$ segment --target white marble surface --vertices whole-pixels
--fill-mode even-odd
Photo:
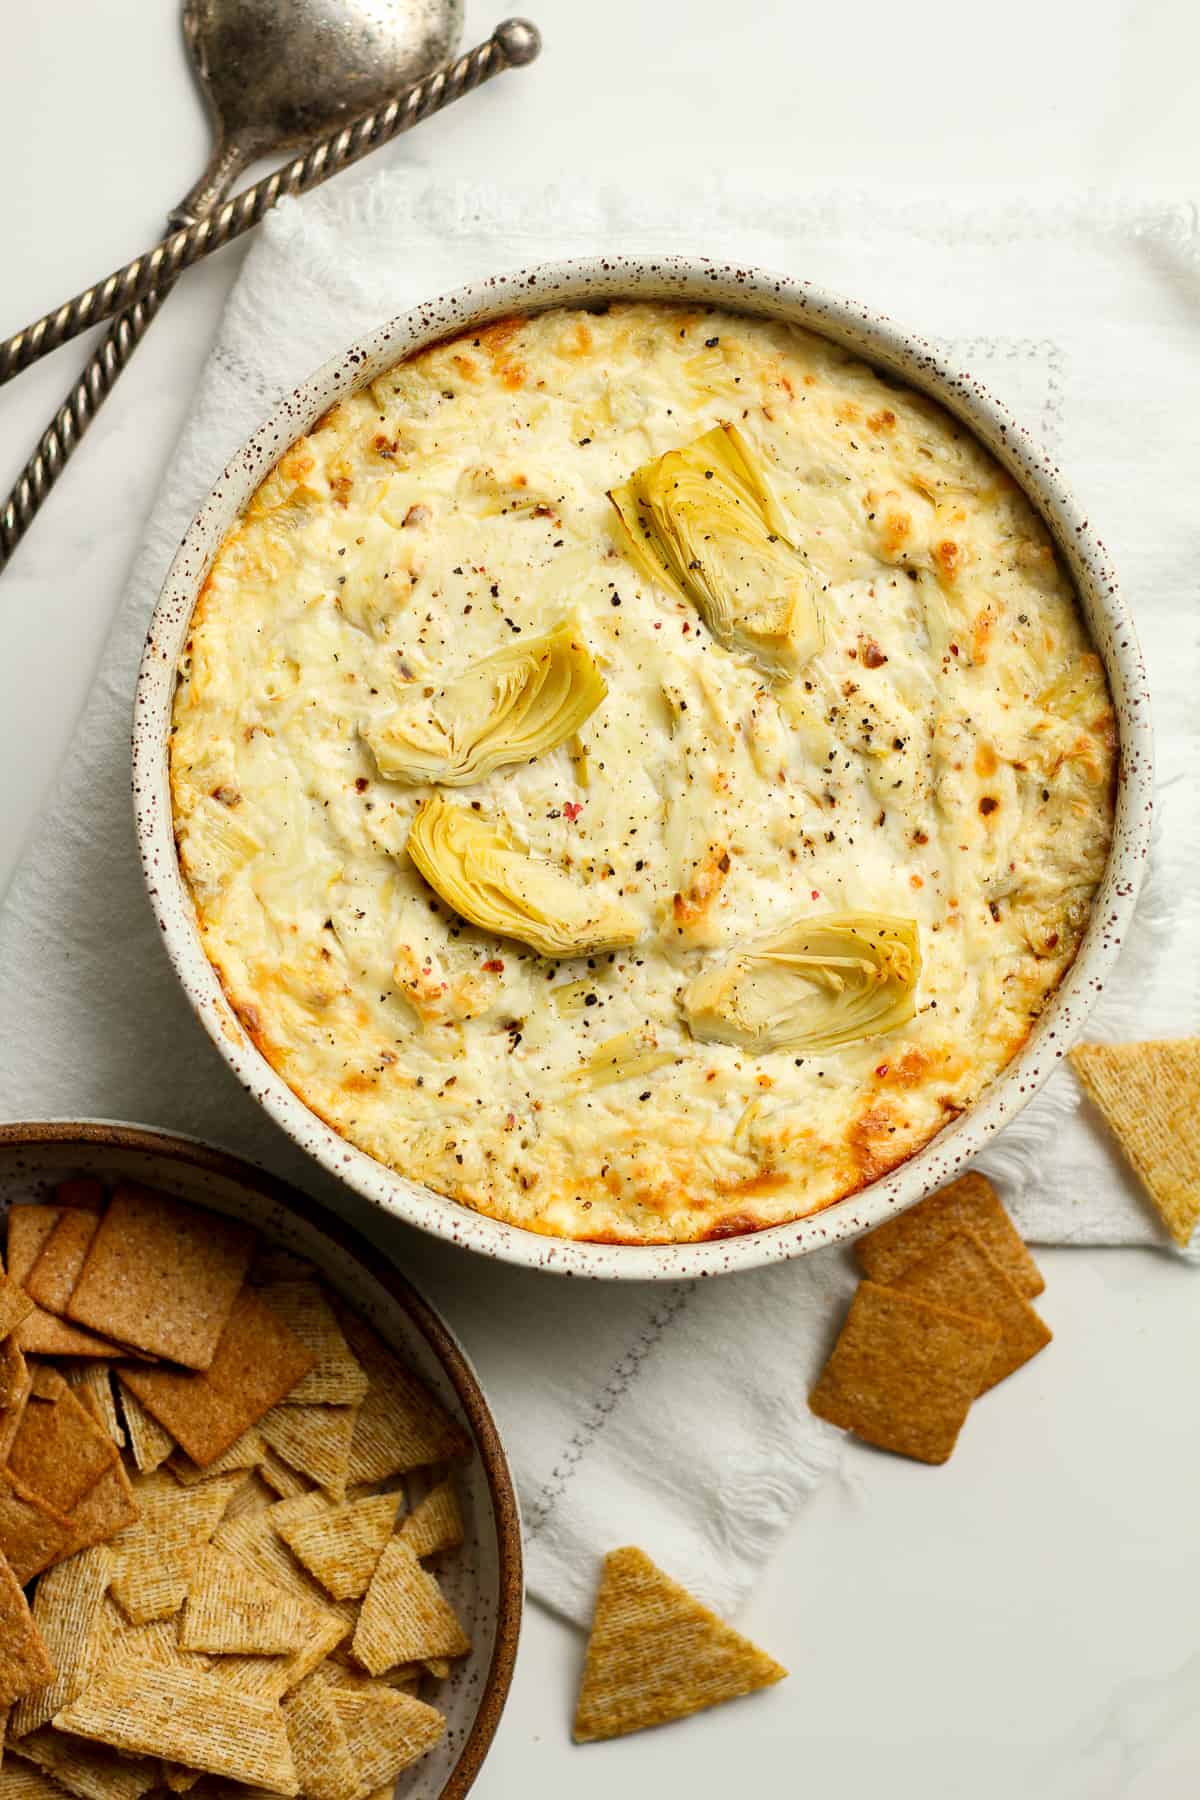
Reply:
[[[844,1477],[810,1503],[740,1622],[794,1671],[770,1694],[658,1734],[574,1751],[566,1730],[582,1647],[577,1634],[531,1607],[513,1698],[478,1791],[482,1796],[651,1795],[675,1786],[702,1800],[751,1783],[757,1792],[914,1800],[968,1792],[974,1800],[1184,1800],[1200,1767],[1200,1535],[1194,1526],[1200,1450],[1194,1412],[1200,1309],[1195,1273],[1151,1252],[1045,1253],[1053,1349],[979,1409],[951,1466],[933,1471],[851,1448]],[[881,1],[801,13],[783,0],[700,1],[672,10],[635,0],[540,0],[548,53],[536,69],[498,83],[384,154],[393,163],[529,176],[591,172],[646,183],[661,159],[770,177],[781,157],[816,180],[1084,181],[1175,182],[1195,168],[1200,139],[1200,26],[1183,0],[1097,0],[1086,10],[1010,0],[1001,34],[947,0],[904,11]],[[0,58],[0,329],[13,329],[142,246],[204,160],[204,128],[178,42],[174,0],[60,0],[49,8],[7,4]],[[5,881],[64,747],[238,258],[236,250],[188,276],[0,586],[0,886]],[[0,395],[0,478],[15,473],[76,366],[76,345]],[[480,37],[500,13],[468,0],[468,38]]]

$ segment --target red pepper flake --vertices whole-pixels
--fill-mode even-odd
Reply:
[[[486,961],[482,964],[482,968],[485,972],[502,973],[505,966],[503,960],[497,958],[493,958]]]
[[[820,898],[819,890],[811,890],[811,899],[815,901]]]
[[[574,823],[578,818],[582,810],[582,803],[574,802],[565,802],[562,810],[570,822]]]

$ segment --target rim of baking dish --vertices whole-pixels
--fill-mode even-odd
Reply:
[[[133,786],[137,834],[149,897],[169,956],[198,1017],[243,1085],[289,1136],[339,1179],[393,1216],[471,1251],[526,1267],[597,1279],[674,1280],[704,1277],[776,1263],[858,1235],[955,1176],[1038,1091],[1076,1038],[1111,969],[1134,911],[1149,851],[1153,792],[1153,752],[1148,679],[1137,635],[1103,544],[1048,453],[975,378],[949,365],[932,345],[871,308],[786,275],[694,257],[627,258],[616,255],[550,263],[499,274],[421,304],[368,334],[297,386],[227,465],[181,541],[151,621],[136,688],[133,725]],[[269,470],[333,403],[416,350],[500,316],[623,299],[694,301],[805,326],[932,397],[968,426],[1021,487],[1044,519],[1072,576],[1113,694],[1119,737],[1117,802],[1112,847],[1078,955],[1018,1054],[959,1117],[891,1173],[809,1216],[736,1236],[654,1245],[619,1245],[552,1237],[478,1213],[410,1180],[351,1144],[312,1112],[267,1062],[236,1018],[203,948],[176,854],[169,784],[169,743],[177,664],[197,597],[222,538]]]
[[[301,1190],[236,1155],[191,1136],[115,1119],[57,1119],[0,1123],[0,1147],[98,1145],[160,1156],[222,1179],[260,1198],[268,1217],[272,1208],[292,1213],[326,1238],[388,1293],[419,1331],[446,1375],[463,1410],[480,1457],[496,1528],[498,1572],[495,1636],[492,1655],[476,1711],[457,1759],[440,1790],[440,1800],[462,1800],[474,1783],[498,1729],[515,1670],[524,1601],[523,1551],[519,1507],[510,1467],[495,1420],[473,1366],[444,1319],[386,1254],[370,1256],[371,1245],[349,1224]]]

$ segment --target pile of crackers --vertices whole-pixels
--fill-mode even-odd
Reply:
[[[811,1410],[871,1444],[930,1464],[949,1459],[974,1401],[1025,1364],[1051,1341],[1051,1332],[1029,1301],[1045,1288],[1042,1276],[993,1187],[982,1174],[970,1173],[857,1240],[854,1248],[866,1278],[860,1283],[833,1352],[810,1397]]]
[[[303,1795],[313,1800],[383,1800],[400,1772],[442,1739],[446,1723],[426,1693],[471,1646],[434,1570],[465,1538],[451,1465],[471,1452],[468,1435],[360,1317],[323,1289],[311,1265],[261,1243],[245,1224],[146,1189],[80,1180],[61,1184],[50,1204],[15,1206],[9,1214],[6,1270],[0,1273],[0,1800],[127,1800],[178,1792],[209,1800],[252,1794]]]

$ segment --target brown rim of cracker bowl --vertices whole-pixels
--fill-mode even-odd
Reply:
[[[451,1626],[445,1642],[454,1660],[423,1672],[419,1664],[407,1667],[413,1672],[406,1682],[403,1667],[387,1673],[388,1631],[395,1631],[397,1614],[386,1583],[380,1581],[380,1571],[363,1580],[349,1581],[344,1592],[369,1596],[378,1585],[381,1600],[373,1605],[373,1630],[378,1642],[382,1622],[382,1649],[377,1653],[384,1681],[395,1685],[397,1694],[413,1693],[413,1702],[392,1701],[390,1710],[398,1714],[406,1703],[418,1718],[433,1724],[431,1748],[401,1772],[395,1794],[438,1797],[439,1800],[457,1800],[471,1788],[497,1730],[514,1670],[524,1600],[520,1524],[515,1490],[493,1418],[469,1362],[438,1315],[383,1254],[291,1186],[241,1160],[197,1141],[142,1127],[103,1121],[15,1123],[0,1126],[0,1212],[6,1222],[10,1205],[32,1205],[35,1209],[53,1201],[60,1184],[67,1183],[69,1223],[90,1228],[83,1234],[95,1238],[93,1265],[105,1277],[89,1284],[86,1258],[81,1273],[76,1260],[73,1295],[83,1295],[90,1285],[88,1304],[75,1310],[90,1310],[94,1304],[119,1321],[123,1317],[127,1335],[137,1334],[149,1342],[157,1330],[161,1335],[153,1340],[166,1346],[170,1358],[191,1358],[187,1366],[143,1350],[141,1361],[101,1359],[103,1368],[119,1367],[147,1398],[145,1410],[132,1407],[141,1428],[135,1462],[126,1461],[135,1451],[129,1412],[125,1411],[129,1447],[104,1480],[117,1479],[124,1490],[125,1502],[141,1493],[143,1510],[149,1504],[152,1516],[160,1498],[139,1483],[160,1481],[183,1501],[237,1479],[236,1475],[201,1484],[201,1473],[175,1442],[167,1469],[144,1475],[141,1442],[142,1432],[153,1441],[156,1429],[163,1445],[153,1444],[156,1455],[147,1454],[145,1468],[151,1469],[172,1442],[149,1410],[167,1411],[179,1402],[171,1390],[183,1379],[206,1382],[216,1379],[224,1350],[201,1340],[212,1336],[212,1311],[233,1320],[246,1299],[263,1315],[265,1302],[258,1295],[297,1294],[305,1286],[304,1266],[316,1269],[307,1284],[319,1279],[322,1292],[331,1297],[341,1325],[361,1336],[359,1356],[381,1343],[408,1375],[418,1377],[412,1392],[431,1406],[442,1435],[436,1442],[451,1461],[440,1461],[429,1473],[417,1467],[415,1475],[405,1480],[409,1510],[406,1512],[401,1491],[392,1492],[400,1479],[393,1477],[375,1484],[376,1489],[390,1490],[365,1507],[372,1515],[372,1529],[386,1537],[388,1524],[375,1521],[373,1510],[384,1498],[401,1503],[390,1546],[385,1542],[385,1554],[397,1563],[400,1579],[411,1583],[419,1605],[432,1599],[433,1607]],[[314,1475],[295,1477],[295,1463],[311,1454],[306,1444],[297,1458],[296,1448],[272,1430],[271,1434],[288,1454],[279,1456],[269,1442],[255,1470],[238,1472],[255,1482],[265,1482],[263,1493],[255,1498],[258,1509],[270,1499],[268,1489],[296,1496],[289,1548],[296,1554],[293,1588],[299,1594],[306,1579],[313,1594],[334,1592],[333,1586],[347,1577],[326,1574],[319,1560],[318,1547],[310,1547],[301,1535],[307,1525],[311,1537],[314,1520],[302,1519],[307,1503],[329,1492]],[[161,1317],[156,1327],[151,1304],[146,1302],[143,1317],[138,1313],[137,1270],[132,1265],[139,1236],[155,1229],[146,1207],[157,1194],[180,1204],[181,1215],[196,1207],[232,1222],[226,1227],[190,1241],[181,1235],[173,1239],[165,1232],[166,1252],[160,1244],[155,1267],[168,1269],[167,1284],[157,1295]],[[218,1649],[227,1641],[219,1634],[233,1631],[252,1633],[243,1643],[264,1642],[261,1610],[263,1585],[252,1561],[244,1570],[247,1609],[238,1616],[222,1597],[220,1587],[205,1595],[197,1592],[198,1575],[182,1611],[168,1619],[168,1624],[187,1619],[199,1646]],[[47,1399],[59,1399],[86,1426],[85,1407],[96,1422],[85,1445],[85,1459],[100,1438],[96,1425],[112,1426],[114,1437],[121,1430],[111,1402],[105,1409],[84,1380],[87,1362],[44,1361],[29,1350],[28,1367],[40,1382]],[[319,1381],[321,1396],[332,1394],[330,1383],[345,1377],[328,1361],[328,1347],[309,1336],[304,1367]],[[60,1455],[61,1471],[40,1478],[34,1473],[35,1494],[38,1480],[62,1483],[59,1499],[66,1500],[85,1480],[95,1481],[95,1471],[83,1468],[76,1479],[70,1459]],[[331,1688],[342,1681],[367,1693],[363,1673],[354,1672],[358,1663],[334,1646],[338,1669],[327,1663]],[[192,1262],[204,1270],[194,1306],[181,1305],[177,1313],[170,1282],[180,1283]],[[131,1266],[123,1272],[120,1266],[120,1231],[110,1232],[116,1251],[104,1245],[104,1223],[116,1215],[118,1194],[125,1205],[122,1228],[126,1235]],[[38,1308],[16,1330],[45,1327],[75,1331],[63,1312],[60,1319]],[[79,1712],[80,1741],[86,1753],[90,1734],[106,1740],[78,1699],[67,1707],[68,1714]],[[274,1406],[286,1426],[322,1409],[297,1402],[289,1409],[287,1403]],[[127,1550],[124,1559],[112,1558],[112,1567],[124,1567],[126,1587],[121,1589],[119,1601],[130,1606],[129,1585],[138,1559]],[[222,1580],[228,1577],[228,1559],[236,1546],[219,1544],[204,1553],[221,1565]],[[51,1734],[49,1745],[43,1743],[47,1732],[41,1729],[30,1742],[49,1755],[70,1740]],[[270,1657],[246,1654],[234,1660],[247,1665],[247,1689],[257,1677],[253,1664],[269,1665]],[[10,1510],[19,1502],[28,1509],[26,1487],[7,1478]],[[72,1569],[71,1537],[60,1550],[56,1573],[69,1577]],[[51,1499],[41,1498],[42,1517],[53,1528],[72,1521],[56,1517]],[[100,1198],[82,1190],[104,1187],[100,1227],[85,1209]],[[88,1508],[91,1521],[93,1498],[104,1490],[89,1486],[78,1508]],[[256,1359],[264,1366],[279,1361],[277,1344]],[[146,1618],[163,1616],[154,1593],[145,1607]],[[110,1526],[97,1527],[83,1543],[109,1538]],[[374,1698],[344,1702],[352,1711],[358,1705],[362,1719]],[[438,1522],[428,1506],[422,1511],[423,1489],[436,1499]],[[339,1522],[338,1555],[352,1539]],[[243,1285],[243,1268],[255,1245],[249,1285]],[[225,1452],[217,1459],[217,1467],[246,1459]],[[274,1392],[295,1379],[296,1366],[286,1370]],[[130,1401],[123,1380],[112,1389],[120,1392],[123,1411]],[[410,1534],[406,1544],[402,1533],[406,1521],[414,1521],[419,1535]],[[345,1339],[334,1333],[335,1344],[340,1342],[343,1363],[354,1368],[345,1352]],[[310,1675],[293,1696],[314,1685],[321,1688],[316,1675]],[[440,1731],[428,1703],[445,1716],[445,1728]],[[262,1707],[262,1700],[230,1701],[233,1706]],[[71,1384],[65,1390],[54,1374],[65,1369]],[[317,1711],[329,1709],[323,1691],[316,1693]],[[290,1604],[287,1592],[273,1589],[276,1603]],[[195,1371],[208,1357],[210,1374],[197,1377]],[[325,1600],[325,1606],[346,1609],[350,1601]],[[320,1739],[319,1759],[324,1767],[329,1747]],[[61,1275],[72,1246],[55,1263]],[[47,1566],[46,1547],[31,1567]],[[364,1455],[387,1456],[364,1442]],[[148,1623],[143,1630],[151,1636],[165,1627]],[[187,1652],[182,1660],[203,1663],[204,1658]],[[4,1298],[15,1297],[12,1282],[5,1283]],[[212,1429],[212,1422],[202,1418],[196,1430]],[[100,1692],[96,1685],[85,1690],[83,1700]],[[243,1446],[254,1435],[249,1431],[236,1441]],[[454,1530],[447,1530],[443,1515],[449,1512]],[[439,1530],[445,1538],[445,1554],[436,1539]],[[382,1378],[377,1372],[370,1378],[372,1390]],[[221,1779],[222,1770],[212,1767],[212,1779]],[[252,1385],[258,1374],[250,1369],[246,1377]],[[375,1659],[375,1645],[368,1646],[367,1658]],[[185,1636],[183,1623],[177,1627],[181,1643]],[[244,1495],[248,1523],[250,1494]],[[113,1753],[91,1746],[102,1757]],[[68,1433],[61,1440],[75,1449]],[[216,1667],[221,1660],[216,1655],[208,1659]],[[372,1442],[379,1428],[372,1420]],[[294,1332],[289,1340],[294,1351],[297,1341]],[[48,1689],[61,1706],[63,1697]],[[270,1568],[264,1588],[270,1593]],[[56,1347],[48,1340],[45,1355]],[[328,1405],[327,1413],[345,1410]],[[366,1385],[358,1368],[359,1386]],[[23,1308],[31,1303],[21,1295]],[[38,1608],[34,1597],[34,1617]]]
[[[959,373],[928,345],[868,310],[809,284],[701,260],[606,258],[504,275],[424,305],[365,338],[287,398],[230,463],[181,544],[152,621],[137,690],[134,725],[135,810],[147,888],[185,992],[231,1067],[270,1114],[309,1154],[375,1204],[415,1225],[487,1255],[553,1271],[601,1278],[678,1279],[773,1263],[857,1234],[902,1210],[959,1172],[1034,1094],[1073,1043],[1120,946],[1137,897],[1149,836],[1152,784],[1147,681],[1131,621],[1102,547],[1050,458],[972,377]],[[705,392],[705,357],[718,358],[722,322],[731,342],[742,337],[778,351],[780,335],[794,328],[819,361],[832,361],[872,402],[885,387],[893,403],[858,424],[850,401],[825,429],[883,435],[911,418],[934,421],[931,455],[951,451],[984,466],[1021,520],[1029,556],[1012,566],[1029,591],[1065,592],[1077,649],[1053,711],[1052,733],[1081,703],[1104,717],[1089,737],[1097,797],[1074,812],[1092,834],[1076,887],[1058,870],[1049,883],[1051,900],[1071,919],[1068,951],[1057,925],[1019,895],[1022,932],[1046,971],[997,1027],[987,1061],[968,1071],[938,1117],[918,1116],[919,1089],[905,1060],[905,1022],[926,1012],[940,953],[927,912],[919,936],[913,920],[897,916],[897,859],[882,862],[863,834],[833,870],[831,897],[805,879],[801,917],[780,919],[778,891],[764,909],[751,884],[742,914],[720,911],[736,886],[742,847],[692,838],[657,891],[630,905],[612,858],[598,867],[596,842],[574,855],[563,835],[582,809],[574,788],[548,809],[544,768],[615,743],[629,714],[600,703],[608,684],[621,689],[608,605],[631,633],[647,592],[692,643],[678,660],[689,681],[747,680],[771,694],[782,665],[794,691],[820,639],[823,585],[805,549],[785,538],[776,495],[784,454],[764,423],[772,414],[760,381],[739,423],[728,407],[699,407],[664,433],[659,420],[640,440],[647,446],[634,458],[628,443],[638,439],[621,407],[638,383],[610,384],[605,402],[624,462],[604,457],[592,431],[596,407],[570,415],[578,433],[562,455],[598,456],[595,477],[586,463],[564,462],[563,489],[582,483],[586,505],[612,505],[609,549],[600,575],[585,563],[564,567],[559,624],[525,613],[525,645],[518,596],[486,572],[466,590],[462,630],[431,611],[429,644],[413,624],[419,666],[404,667],[404,656],[388,644],[398,700],[367,701],[360,688],[345,707],[346,768],[359,768],[354,816],[321,782],[326,742],[309,770],[285,763],[304,739],[303,717],[286,745],[274,745],[256,707],[239,712],[249,689],[222,694],[222,584],[248,596],[272,592],[275,562],[290,576],[293,541],[311,558],[305,591],[321,602],[273,647],[271,668],[250,671],[276,699],[280,680],[307,705],[305,668],[329,672],[345,640],[380,634],[371,596],[392,576],[390,544],[402,539],[407,562],[399,570],[414,593],[441,572],[435,543],[428,563],[411,547],[429,541],[430,509],[405,492],[405,467],[425,468],[440,452],[436,426],[418,412],[420,363],[400,410],[418,419],[410,443],[379,432],[371,518],[353,511],[352,560],[327,561],[339,550],[338,513],[356,506],[360,472],[344,427],[355,406],[366,413],[381,393],[380,425],[391,426],[386,396],[407,381],[406,360],[431,351],[427,371],[450,371],[444,393],[457,406],[461,390],[520,389],[529,372],[514,358],[512,315],[534,323],[555,308],[568,323],[588,311],[635,315],[638,303],[660,318],[680,307],[689,369]],[[631,947],[679,976],[651,992],[629,976],[610,1010],[612,1037],[579,1040],[593,1047],[587,1080],[604,1091],[596,1115],[564,1112],[570,1127],[541,1145],[515,1107],[504,1112],[526,1023],[508,1010],[499,967],[515,955],[526,995],[541,959],[569,958],[561,986],[586,988],[592,951],[594,966]],[[266,770],[264,793],[279,773],[284,795],[298,774],[305,805],[332,807],[330,840],[287,845],[263,883],[268,934],[299,932],[295,954],[260,955],[259,891],[250,879],[223,920],[214,897],[229,866],[261,847],[254,796],[229,783],[220,731],[205,734],[215,693],[233,738],[235,727],[258,739],[244,762],[251,783]],[[850,1054],[867,1045],[859,1111],[834,1114],[828,1141],[811,1125],[813,1084],[789,1092],[786,1065],[798,1042],[835,1071],[848,1037],[825,1023],[826,1012],[802,1011],[823,985],[838,990],[834,1024],[848,1016],[861,1022]],[[543,530],[554,527],[554,496],[519,493],[521,477],[487,463],[460,472],[449,492],[472,523],[516,513]],[[956,581],[970,582],[970,529],[953,538],[956,496],[945,482],[929,499],[931,588],[950,593]],[[961,805],[976,832],[992,832],[1008,815],[978,777],[990,775],[996,760],[959,760],[940,744],[947,806]],[[322,941],[321,895],[336,884],[359,844],[391,862],[372,894],[381,904],[325,921],[335,936]],[[850,714],[872,710],[861,692],[869,673],[906,650],[896,638],[881,649],[864,622],[853,655],[843,666],[845,618],[838,614],[840,687]],[[691,1073],[678,1078],[718,1080],[729,1091],[731,1116],[662,1102],[685,1062]],[[472,1080],[446,1101],[459,1070],[494,1068],[499,1110],[479,1128],[467,1116]],[[723,542],[725,582],[709,581],[695,543],[721,543],[721,525],[699,524],[694,507],[714,495],[734,522]],[[995,837],[967,869],[965,909],[986,902],[998,922],[1009,899],[993,865],[986,888],[977,880]],[[771,593],[790,596],[785,616],[739,603],[738,572],[769,566]],[[887,491],[853,530],[904,534],[912,522]],[[956,625],[940,652],[982,666],[995,620],[985,606],[975,619],[976,640],[961,653]],[[413,924],[416,909],[440,910],[443,936],[456,941],[444,971]],[[827,717],[807,715],[802,694],[787,718],[814,762]],[[423,1028],[382,1051],[375,999]],[[697,728],[671,681],[664,683],[667,731],[684,740]],[[638,1224],[628,1231],[613,1223],[604,1185],[621,1181]],[[496,614],[497,639],[468,640],[471,595]],[[531,1110],[554,1109],[571,1075],[551,1094],[544,1072],[529,1077]],[[675,1209],[662,1238],[645,1223],[645,1208],[667,1192]],[[921,844],[921,773],[899,816]],[[890,544],[901,605],[926,571],[908,568]],[[723,726],[759,740],[751,706],[734,721],[714,702],[717,730]],[[519,1192],[544,1179],[555,1202],[522,1215]],[[773,814],[760,822],[780,862],[794,847]],[[471,978],[452,967],[463,933],[482,959]],[[1010,742],[1000,781],[1028,782],[1028,768]],[[789,1183],[812,1183],[812,1210],[792,1216]],[[997,1002],[971,1015],[986,1022],[1000,1013],[1004,972],[988,971]],[[283,927],[288,877],[300,869],[293,926]],[[772,1223],[763,1195],[786,1189],[787,1203]],[[687,661],[700,638],[715,652],[703,667]],[[661,1037],[677,1047],[685,1017],[687,1056],[662,1053]],[[282,805],[277,823],[282,843],[298,813]],[[942,1039],[969,1064],[973,1047],[952,1034]],[[361,954],[361,989],[339,976]],[[796,1038],[793,1019],[817,1017],[820,1027]],[[540,998],[530,1015],[537,1036],[550,1004]],[[752,1093],[755,1058],[764,1090],[775,1086],[774,1099]],[[934,869],[942,905],[954,874]],[[861,720],[867,738],[887,722],[884,715]],[[679,1223],[679,1208],[698,1206],[696,1226]],[[316,1048],[303,1068],[288,1043]],[[388,1147],[387,1130],[397,1124],[403,1152]],[[347,1024],[358,1002],[362,1045]],[[437,1045],[457,1041],[455,1068]],[[330,429],[320,465],[311,448]],[[254,535],[265,513],[275,536]],[[376,941],[387,944],[386,964],[373,957]],[[756,838],[755,817],[734,820]],[[710,1206],[705,1181],[726,1198]],[[851,1174],[836,1160],[848,1144]],[[337,567],[359,572],[348,588]],[[821,1177],[822,1158],[841,1172]],[[481,1014],[493,1035],[473,1031]],[[405,682],[423,697],[414,710]],[[616,817],[613,791],[600,798]],[[729,1167],[728,1187],[712,1171]],[[488,705],[481,711],[480,692],[490,684]]]

